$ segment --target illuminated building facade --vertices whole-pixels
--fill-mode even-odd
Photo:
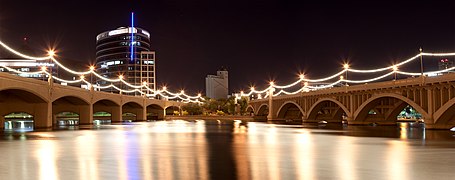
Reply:
[[[226,68],[221,68],[221,69],[217,71],[217,75],[208,75],[206,78],[206,96],[210,98],[217,99],[223,98],[227,98],[228,94],[228,72]]]
[[[131,84],[139,86],[145,82],[150,88],[154,90],[156,89],[155,69],[155,52],[151,50],[150,35],[151,34],[143,29],[134,27],[120,27],[119,29],[103,32],[96,36],[96,71],[105,78],[116,79],[122,74],[124,80]],[[112,84],[110,82],[99,79],[97,79],[96,83],[102,86]],[[127,89],[126,85],[122,88],[121,83],[114,83],[114,85],[123,89]],[[111,88],[106,91],[113,91]]]

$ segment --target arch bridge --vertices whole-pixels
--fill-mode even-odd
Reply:
[[[111,115],[111,122],[120,122],[124,120],[126,114],[134,114],[134,121],[141,121],[149,119],[163,119],[166,115],[166,110],[172,107],[172,109],[180,108],[183,104],[182,102],[149,99],[144,96],[134,96],[110,93],[84,89],[76,87],[62,85],[39,80],[21,77],[6,73],[0,72],[0,128],[3,129],[6,115],[19,112],[30,114],[33,118],[35,128],[47,128],[57,124],[57,115],[62,112],[71,112],[79,115],[79,124],[93,124],[94,113],[103,112]]]
[[[455,73],[450,73],[439,76],[431,77],[418,77],[399,80],[381,82],[341,87],[336,87],[314,91],[304,92],[294,95],[285,95],[253,100],[250,101],[247,110],[254,113],[255,117],[270,120],[301,120],[304,122],[319,122],[323,120],[329,122],[341,122],[345,119],[348,124],[368,124],[372,123],[383,124],[396,124],[398,115],[405,107],[410,106],[420,113],[427,129],[448,129],[455,126]]]

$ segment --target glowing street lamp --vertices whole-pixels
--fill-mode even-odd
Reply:
[[[392,68],[394,72],[394,80],[398,79],[397,78],[397,74],[398,68],[395,64],[393,67],[392,65]]]
[[[421,82],[423,86],[424,81],[423,70],[423,54],[422,56],[423,51],[422,53],[423,49],[421,48],[419,48],[420,54],[420,63],[421,77]]]
[[[346,72],[345,77],[346,75],[346,80],[348,79],[348,74],[349,64],[347,63],[346,62],[343,66],[344,70],[345,68],[345,74]],[[348,87],[348,82],[346,81],[346,87],[347,85]]]
[[[93,65],[89,67],[91,73],[90,74],[90,83],[94,84],[93,83],[93,75],[95,68]]]
[[[48,50],[48,54],[50,58],[51,57],[55,56],[55,51],[53,50]]]

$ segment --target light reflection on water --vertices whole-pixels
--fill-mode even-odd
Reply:
[[[425,131],[421,128],[405,125],[383,127],[353,126],[333,126],[269,124],[265,123],[233,121],[226,122],[206,121],[200,120],[195,122],[181,121],[165,121],[133,123],[122,125],[103,125],[96,128],[80,126],[80,130],[66,130],[39,132],[3,133],[3,140],[0,140],[0,151],[4,155],[0,164],[0,177],[7,179],[82,179],[86,180],[113,179],[347,179],[351,180],[362,179],[452,179],[455,175],[455,133],[448,131]]]

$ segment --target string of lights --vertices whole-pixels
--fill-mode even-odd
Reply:
[[[402,66],[411,62],[418,59],[423,56],[434,56],[438,57],[445,56],[455,56],[455,53],[426,53],[422,52],[416,55],[397,64],[381,68],[373,69],[368,69],[364,70],[360,69],[354,69],[349,67],[349,64],[344,64],[342,70],[330,76],[318,79],[312,79],[306,78],[303,74],[299,75],[299,79],[296,81],[287,85],[276,85],[272,80],[268,87],[264,89],[259,91],[252,87],[248,93],[241,91],[239,96],[235,96],[238,98],[244,96],[250,96],[256,94],[258,98],[265,93],[264,98],[267,98],[271,92],[275,91],[275,88],[280,90],[272,96],[277,96],[283,94],[290,95],[299,93],[304,92],[330,88],[343,83],[349,83],[354,84],[367,83],[380,80],[385,78],[394,74],[398,74],[410,76],[418,76],[422,75],[427,76],[435,74],[439,74],[455,70],[455,67],[451,67],[443,70],[417,73],[400,71],[398,69]],[[373,73],[382,72],[388,70],[392,70],[392,71],[382,75],[373,78],[360,80],[354,80],[348,79],[342,75],[347,72],[358,73]],[[284,90],[285,89],[293,87],[303,83],[304,86],[295,91],[292,92]],[[325,81],[326,85],[314,86],[309,85],[308,83],[324,83]],[[340,78],[334,82],[327,82],[334,79],[336,78]]]
[[[88,87],[92,87],[98,89],[104,89],[111,88],[115,89],[121,93],[139,93],[144,96],[151,97],[155,97],[159,95],[167,99],[179,99],[183,102],[195,102],[200,103],[199,99],[204,100],[199,93],[197,96],[190,96],[186,94],[182,91],[179,93],[173,93],[169,91],[164,87],[162,91],[158,90],[154,90],[147,86],[147,82],[145,82],[141,85],[134,85],[127,82],[123,80],[123,75],[119,75],[118,79],[113,79],[107,78],[95,72],[95,67],[91,65],[88,71],[75,71],[65,66],[61,63],[55,58],[55,50],[48,50],[48,56],[40,57],[35,57],[26,55],[19,52],[10,47],[1,41],[0,40],[0,45],[7,50],[11,52],[20,57],[31,60],[41,61],[50,60],[56,64],[57,66],[70,73],[76,75],[80,76],[80,80],[67,80],[54,76],[48,72],[46,67],[42,65],[41,71],[31,72],[25,72],[21,71],[5,66],[0,66],[6,69],[10,72],[21,74],[31,75],[40,74],[45,74],[50,77],[54,80],[61,82],[68,83],[85,83]],[[107,86],[94,85],[89,82],[85,80],[85,76],[91,74],[101,79],[112,83],[116,82],[120,82],[124,84],[128,87],[133,89],[123,89],[111,84]],[[142,91],[142,88],[150,92],[149,94]],[[166,95],[166,93],[172,95],[170,96]]]
[[[250,96],[257,93],[257,97],[261,97],[261,94],[267,93],[263,98],[267,98],[271,93],[274,97],[283,94],[291,95],[306,91],[316,90],[334,87],[338,84],[345,82],[355,84],[372,82],[382,79],[395,73],[403,75],[413,76],[437,74],[455,70],[455,67],[437,71],[416,73],[410,72],[398,71],[398,68],[423,56],[434,56],[438,57],[443,56],[455,56],[455,53],[426,53],[422,52],[414,56],[399,63],[394,65],[376,69],[365,69],[367,70],[349,68],[349,64],[344,64],[342,70],[330,76],[317,79],[312,79],[306,78],[303,74],[299,75],[299,79],[296,81],[287,85],[277,85],[272,81],[268,87],[262,90],[256,90],[253,86],[248,93],[241,91],[240,96]],[[147,82],[145,82],[141,85],[134,85],[123,80],[123,75],[119,75],[117,79],[113,79],[107,78],[95,72],[95,67],[91,65],[88,71],[75,71],[65,66],[56,59],[54,50],[48,50],[48,56],[40,57],[35,57],[23,54],[6,45],[6,44],[0,41],[1,46],[11,52],[23,58],[38,61],[50,60],[56,64],[59,67],[72,74],[79,75],[81,79],[77,80],[65,80],[55,76],[48,72],[45,66],[41,67],[41,71],[31,72],[24,72],[5,66],[0,66],[11,72],[19,74],[25,74],[29,75],[44,74],[50,77],[54,80],[67,83],[86,83],[88,87],[92,87],[98,89],[103,89],[112,88],[122,93],[138,93],[144,96],[151,97],[155,97],[159,95],[167,99],[179,99],[188,102],[199,102],[199,100],[204,100],[200,93],[196,96],[189,96],[182,90],[178,93],[173,93],[169,91],[164,86],[162,90],[154,90],[147,86]],[[382,72],[388,70],[393,70],[393,71],[371,79],[355,80],[351,80],[341,75],[348,72],[357,73],[373,73]],[[106,86],[94,85],[85,80],[85,76],[91,74],[92,74],[98,78],[108,82],[114,83],[119,82],[125,84],[129,89],[123,89],[111,84]],[[292,87],[304,83],[305,85],[297,90],[292,92],[284,90]],[[308,85],[308,83],[322,83],[324,82],[328,83],[326,85],[314,86]],[[326,82],[336,78],[340,78],[334,82]],[[152,93],[147,93],[143,92],[144,89]],[[277,93],[273,94],[276,89],[280,89]]]

